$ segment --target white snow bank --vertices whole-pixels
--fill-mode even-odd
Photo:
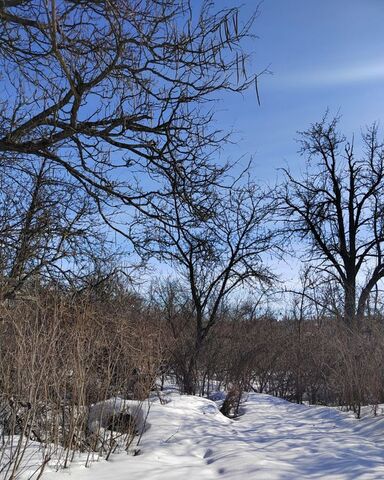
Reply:
[[[384,432],[383,417],[357,421],[348,414],[332,408],[295,405],[267,395],[250,394],[243,407],[244,415],[233,421],[222,416],[213,401],[196,397],[182,396],[172,393],[167,404],[162,405],[157,398],[152,403],[149,415],[150,428],[143,436],[141,446],[141,455],[135,457],[122,454],[112,456],[112,460],[108,462],[103,461],[92,465],[89,469],[74,465],[67,471],[59,473],[45,473],[42,480],[60,480],[67,478],[79,480],[170,480],[186,477],[190,480],[242,479],[275,480],[325,479],[344,480],[384,480],[384,445],[376,441]]]

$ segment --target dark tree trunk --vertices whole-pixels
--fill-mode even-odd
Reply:
[[[183,382],[183,393],[189,395],[195,395],[196,393],[196,359],[192,358],[189,363],[188,367],[184,375]]]
[[[353,279],[348,279],[344,286],[345,299],[344,312],[344,320],[347,325],[351,327],[354,327],[356,323],[356,278],[351,278]]]

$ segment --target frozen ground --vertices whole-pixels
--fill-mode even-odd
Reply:
[[[250,394],[243,407],[244,414],[237,420],[229,420],[220,414],[214,402],[205,399],[171,394],[168,403],[162,406],[156,399],[151,406],[149,417],[150,427],[142,439],[140,456],[130,456],[123,454],[114,455],[110,462],[100,461],[87,468],[75,464],[65,471],[57,473],[47,471],[43,476],[43,480],[152,480],[259,479],[263,480],[324,479],[350,480],[359,479],[384,479],[384,417],[368,418],[359,421],[346,414],[327,407],[310,407],[292,404],[267,395]]]

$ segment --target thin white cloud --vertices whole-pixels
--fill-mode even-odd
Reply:
[[[357,64],[353,65],[339,66],[326,68],[301,71],[297,71],[293,74],[279,75],[276,71],[276,78],[279,78],[279,82],[291,87],[304,87],[308,88],[340,86],[344,85],[384,80],[384,61],[374,62]]]

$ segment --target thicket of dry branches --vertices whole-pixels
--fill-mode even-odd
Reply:
[[[105,402],[106,409],[113,399],[136,399],[138,404],[145,401],[153,387],[162,362],[162,334],[158,324],[140,298],[132,294],[120,294],[108,300],[97,301],[88,295],[74,296],[44,289],[30,293],[28,298],[1,305],[0,343],[0,353],[2,360],[0,368],[0,418],[2,443],[1,447],[0,474],[3,478],[15,478],[25,467],[32,452],[38,449],[41,462],[36,468],[41,470],[50,459],[54,465],[68,466],[76,452],[88,452],[87,463],[99,455],[108,456],[117,449],[131,447],[138,426],[133,418],[116,408],[116,414],[107,420],[101,406],[99,418],[90,418],[92,406],[100,402]]]

